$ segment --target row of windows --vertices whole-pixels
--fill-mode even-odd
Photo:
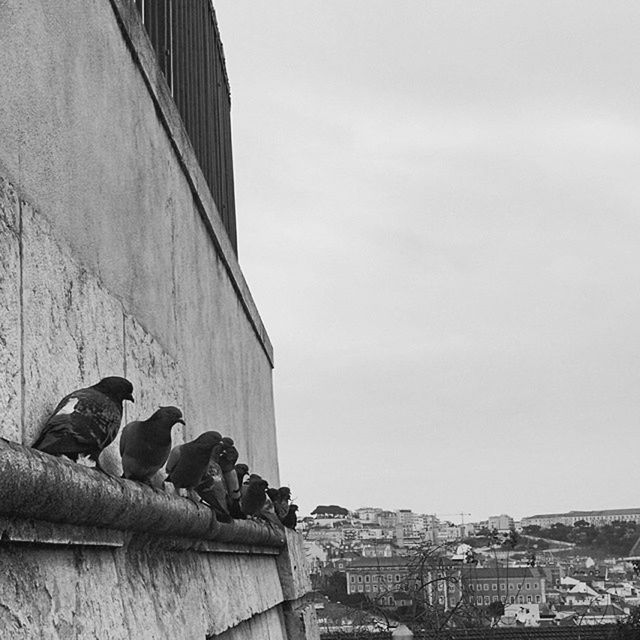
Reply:
[[[489,591],[489,584],[485,583],[484,585],[479,584],[475,585],[473,583],[469,585],[470,590],[485,591]],[[499,586],[500,591],[506,591],[506,586],[503,582]],[[496,591],[498,590],[498,586],[495,582],[491,586],[491,590]],[[525,589],[530,591],[531,587],[531,583],[525,583]],[[508,586],[508,590],[514,590],[515,586],[512,582]],[[533,590],[538,589],[539,585],[538,583],[533,583]],[[517,589],[521,590],[523,586],[522,583],[517,584]]]
[[[500,596],[502,597],[495,596],[491,597],[487,595],[483,596],[476,596],[476,604],[490,604],[491,601],[497,602],[499,600],[506,604],[507,600],[507,596]],[[525,596],[517,596],[517,604],[525,604]],[[526,603],[534,603],[534,596],[530,595],[526,595]],[[509,596],[509,603],[514,604],[516,603],[516,596]],[[535,603],[541,603],[541,595],[535,595]]]
[[[381,583],[385,581],[385,577],[376,575],[371,576],[369,575],[364,575],[364,583],[374,582],[378,582],[379,579]],[[401,574],[390,574],[386,576],[386,582],[394,582],[394,576],[397,583],[401,581]],[[356,575],[351,575],[349,580],[353,583],[357,582],[362,584],[363,580],[363,575],[354,576]]]

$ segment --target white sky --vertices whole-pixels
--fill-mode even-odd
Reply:
[[[637,460],[640,395],[640,5],[639,1],[481,0],[215,0],[231,83],[240,262],[276,350],[275,389],[281,481],[291,486],[303,513],[322,503],[409,509],[429,513],[471,512],[473,520],[504,512],[519,517],[539,512],[640,506],[640,465]]]

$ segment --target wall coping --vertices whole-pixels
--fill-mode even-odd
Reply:
[[[274,363],[273,348],[247,284],[211,193],[197,159],[190,140],[165,78],[157,62],[156,55],[133,0],[109,0],[131,54],[140,71],[152,99],[161,122],[166,131],[190,187],[200,215],[222,261],[249,321],[272,367]]]
[[[6,541],[70,544],[92,544],[98,546],[121,546],[125,539],[116,532],[143,534],[153,539],[164,538],[165,544],[178,549],[191,549],[207,552],[249,553],[279,553],[286,543],[285,532],[274,526],[247,520],[235,520],[231,523],[218,522],[213,511],[205,505],[197,505],[190,500],[155,489],[130,480],[112,477],[100,471],[0,438],[0,517],[0,537]]]

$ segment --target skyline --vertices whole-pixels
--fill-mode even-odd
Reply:
[[[220,0],[215,4],[231,83],[239,259],[275,349],[274,381],[281,482],[290,486],[304,514],[323,503],[409,507],[417,512],[509,513],[515,517],[537,513],[600,509],[607,504],[633,505],[640,476],[632,449],[639,415],[640,339],[635,325],[640,309],[638,149],[640,145],[640,84],[638,74],[640,7],[631,2],[488,2],[477,5],[454,1],[384,3],[377,0],[254,3]]]

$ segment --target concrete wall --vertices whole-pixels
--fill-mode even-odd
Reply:
[[[149,51],[133,51],[117,18],[117,6],[128,8],[129,0],[112,4],[107,0],[66,0],[62,2],[6,0],[0,3],[0,177],[3,192],[0,207],[0,345],[0,393],[9,400],[1,409],[0,435],[30,444],[44,417],[62,394],[107,374],[125,374],[134,381],[137,403],[126,417],[146,415],[159,404],[178,403],[184,410],[189,438],[206,429],[217,429],[235,438],[243,460],[274,484],[279,483],[272,388],[271,347],[211,199],[177,152],[175,138],[181,139],[180,124],[168,131],[166,119],[176,121],[175,114],[158,115],[158,106],[138,58]],[[155,70],[147,63],[147,76]]]
[[[0,1],[0,345],[0,638],[26,638],[153,638],[245,640],[312,640],[319,635],[307,598],[310,587],[298,534],[278,532],[256,523],[218,524],[207,508],[27,449],[62,394],[107,375],[124,375],[134,382],[136,405],[127,406],[125,420],[146,416],[160,404],[178,404],[188,421],[177,442],[212,427],[234,437],[244,462],[275,485],[279,482],[272,388],[272,349],[236,259],[134,9],[131,0]],[[110,450],[102,463],[118,475],[119,456]]]

